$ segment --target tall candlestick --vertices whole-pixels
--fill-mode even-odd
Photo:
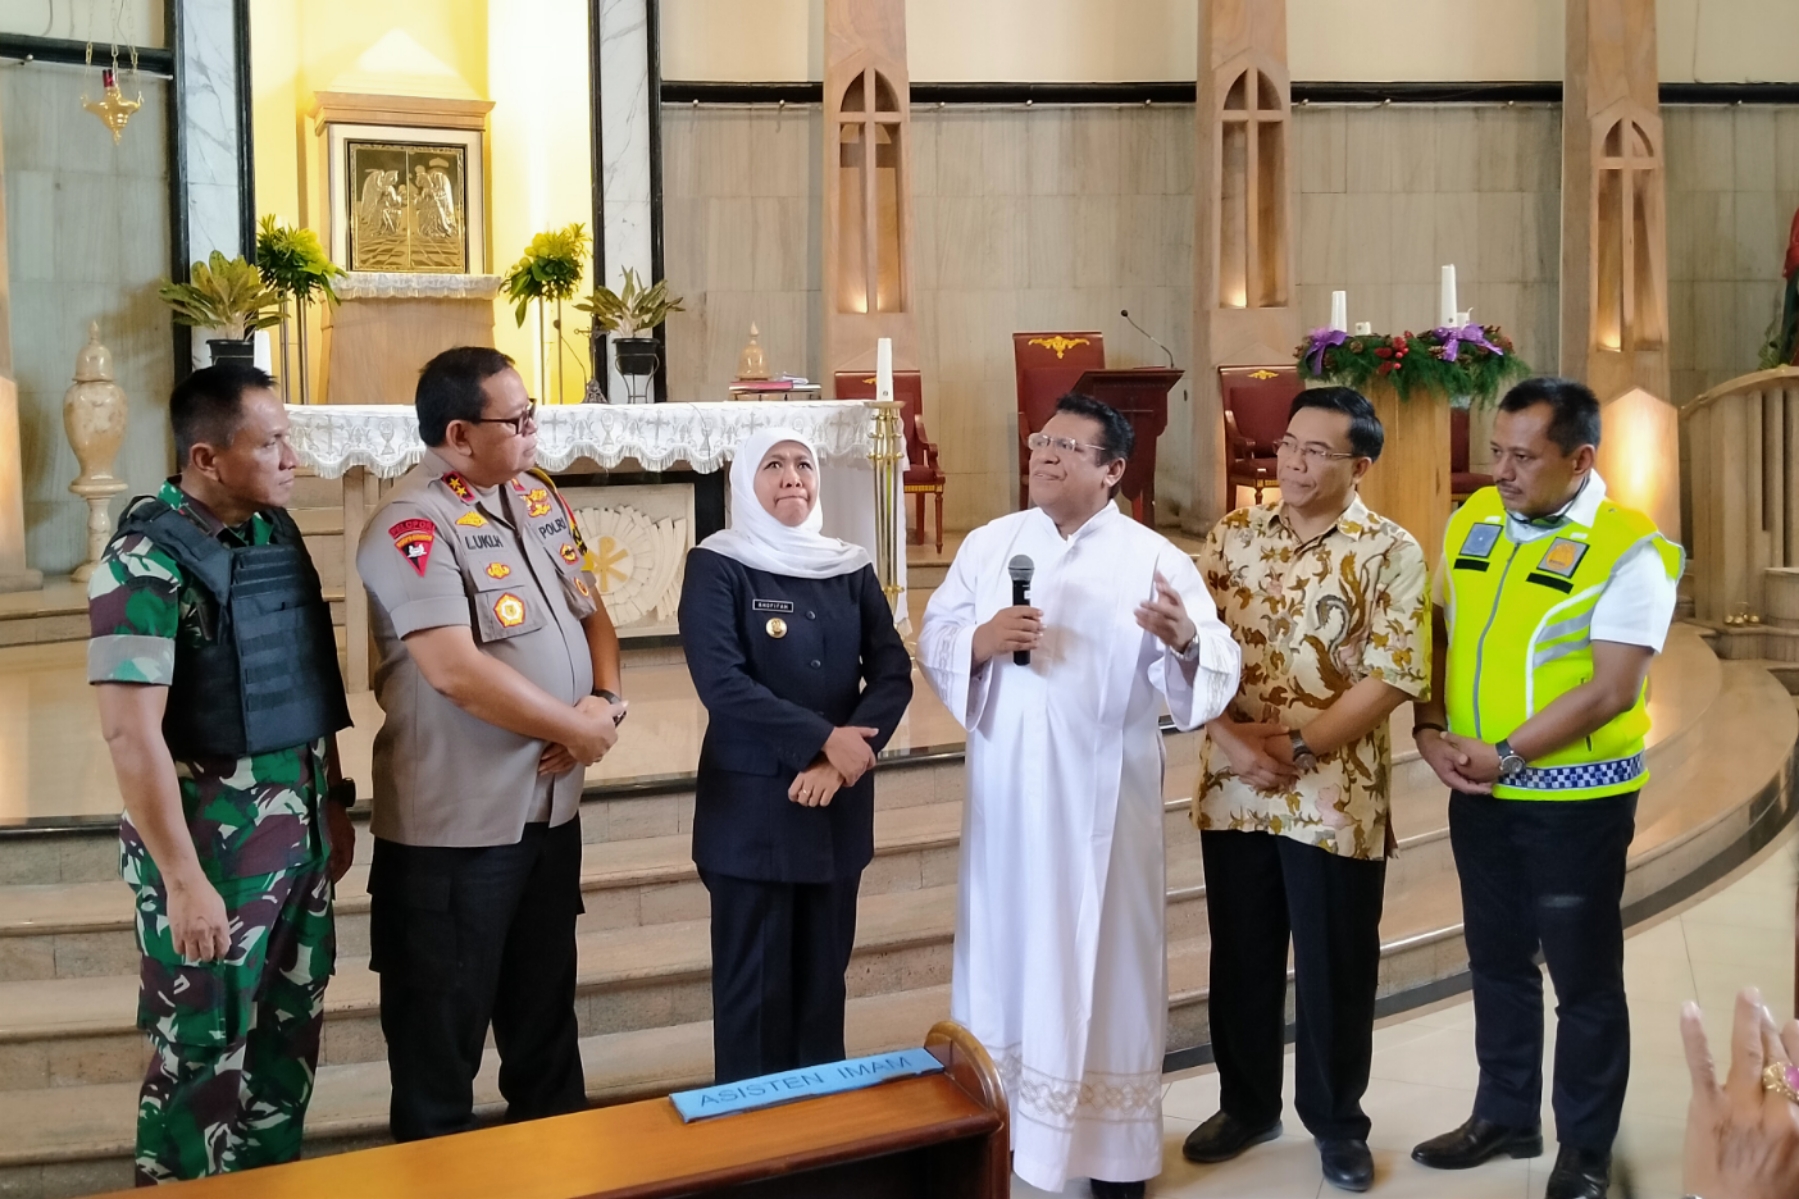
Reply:
[[[876,381],[876,400],[892,400],[894,396],[892,359],[892,340],[885,337],[877,339]]]
[[[1330,329],[1348,332],[1347,311],[1347,293],[1343,290],[1333,290],[1331,297],[1331,308]]]
[[[1450,325],[1454,320],[1458,311],[1456,281],[1456,268],[1452,263],[1441,266],[1439,313],[1439,325],[1444,326]]]

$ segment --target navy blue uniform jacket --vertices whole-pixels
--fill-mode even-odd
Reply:
[[[854,876],[873,858],[873,771],[839,791],[826,808],[807,807],[789,800],[788,789],[796,775],[816,759],[834,727],[878,727],[872,746],[877,752],[890,740],[912,697],[911,662],[873,568],[826,579],[805,579],[767,573],[707,550],[697,548],[689,553],[679,611],[679,625],[688,668],[709,718],[698,767],[692,859],[702,869],[749,880],[820,884]],[[770,622],[784,621],[785,636],[771,635]]]

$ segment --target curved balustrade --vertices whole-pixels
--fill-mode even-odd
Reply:
[[[1681,409],[1688,445],[1695,616],[1714,625],[1734,616],[1765,613],[1767,570],[1799,566],[1799,367],[1782,367],[1739,377],[1703,393]]]

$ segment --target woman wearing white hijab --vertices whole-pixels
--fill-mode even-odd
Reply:
[[[853,946],[859,876],[873,856],[873,762],[904,714],[912,694],[911,663],[868,555],[859,547],[821,535],[816,449],[801,433],[779,427],[753,434],[738,447],[731,469],[731,527],[705,539],[688,557],[678,619],[688,667],[709,719],[698,766],[692,855],[711,897],[715,1073],[721,1083],[844,1058],[845,974]]]

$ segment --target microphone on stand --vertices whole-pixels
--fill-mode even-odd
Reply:
[[[1121,309],[1120,314],[1134,329],[1158,346],[1168,358],[1168,366],[1172,369],[1175,365],[1175,359],[1173,354],[1166,346],[1153,336],[1132,318],[1127,309]]]
[[[1012,581],[1012,592],[1013,606],[1025,606],[1028,602],[1029,585],[1034,574],[1034,564],[1032,559],[1020,553],[1010,559],[1007,569]],[[1031,658],[1030,650],[1015,650],[1013,656],[1014,663],[1020,665],[1029,665]]]

